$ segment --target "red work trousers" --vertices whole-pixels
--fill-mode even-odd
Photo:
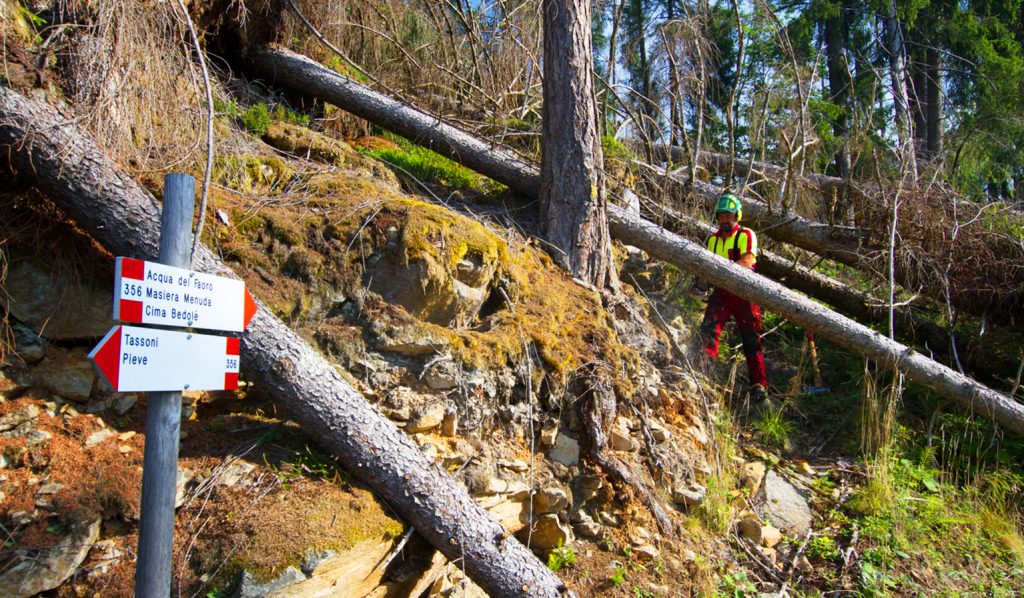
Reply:
[[[735,318],[741,335],[743,351],[747,362],[750,384],[762,384],[767,389],[767,380],[760,336],[762,329],[762,320],[760,306],[717,287],[710,296],[700,331],[704,341],[704,350],[711,359],[718,359],[718,354],[720,337],[723,329],[731,317]]]

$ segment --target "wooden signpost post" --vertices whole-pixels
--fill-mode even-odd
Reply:
[[[115,325],[87,357],[116,391],[148,391],[142,494],[135,595],[144,598],[168,598],[171,590],[171,566],[182,390],[231,390],[237,388],[240,357],[240,339],[157,328]],[[165,178],[159,254],[159,263],[119,257],[116,261],[113,319],[131,323],[235,332],[243,332],[257,310],[255,302],[241,281],[189,271],[194,207],[194,180],[190,175],[168,174]]]

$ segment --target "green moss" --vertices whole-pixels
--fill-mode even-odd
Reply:
[[[295,173],[293,168],[284,161],[276,157],[260,156],[236,155],[234,156],[220,156],[214,162],[214,166],[211,178],[216,184],[244,193],[250,193],[271,194],[277,192],[287,183],[291,180]]]
[[[262,103],[257,103],[250,106],[242,115],[240,119],[243,126],[246,130],[253,134],[261,137],[266,134],[268,128],[271,122],[270,114],[266,105]]]

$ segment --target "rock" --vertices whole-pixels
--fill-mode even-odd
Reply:
[[[65,268],[59,268],[46,264],[37,264],[25,259],[13,259],[4,282],[4,291],[11,301],[7,302],[11,315],[35,332],[44,331],[47,338],[56,340],[75,339],[104,336],[111,326],[111,279],[87,282]]]
[[[25,423],[35,419],[40,413],[39,408],[33,404],[29,404],[23,408],[15,411],[5,416],[0,417],[0,433],[11,431]]]
[[[34,515],[24,510],[18,510],[9,513],[9,516],[12,522],[15,526],[22,526],[30,524],[34,521]]]
[[[109,439],[118,436],[116,432],[108,428],[104,428],[93,433],[88,436],[85,443],[85,448],[90,448],[103,443]]]
[[[762,525],[760,521],[753,517],[747,517],[736,522],[736,529],[740,536],[748,538],[756,544],[761,544],[761,531]]]
[[[601,476],[597,475],[581,475],[577,480],[579,494],[581,502],[585,502],[596,496],[603,484],[603,480]]]
[[[740,469],[739,478],[741,487],[750,491],[752,496],[757,493],[765,476],[766,470],[765,464],[759,461],[753,461],[745,463]]]
[[[699,484],[693,483],[686,486],[679,486],[673,489],[672,499],[674,503],[684,506],[688,510],[699,507],[703,502],[706,496],[707,489]]]
[[[500,459],[496,462],[498,467],[510,470],[518,473],[522,473],[528,471],[529,467],[528,463],[522,460],[512,460]]]
[[[433,362],[423,373],[422,378],[432,390],[449,390],[457,387],[459,383],[460,373],[458,366],[451,359],[444,359],[442,360]]]
[[[119,447],[119,453],[123,455],[126,455],[134,451],[134,448],[130,446],[126,445],[123,445]]]
[[[411,433],[416,433],[425,432],[437,427],[442,423],[446,413],[446,405],[442,402],[438,402],[413,410],[411,417],[405,428],[406,432]]]
[[[650,533],[645,528],[637,526],[629,535],[628,538],[630,543],[635,546],[639,546],[648,543],[651,539]]]
[[[796,536],[803,536],[810,530],[813,519],[806,497],[788,481],[773,470],[766,475],[764,483],[765,502],[763,508],[763,516],[769,520],[784,532]]]
[[[540,514],[551,513],[557,513],[566,509],[569,505],[568,495],[563,489],[556,487],[548,487],[537,492],[533,498],[533,505],[534,513]]]
[[[558,434],[554,444],[548,453],[548,457],[553,460],[567,466],[572,466],[577,464],[580,459],[580,450],[578,442],[574,439],[564,434]]]
[[[602,527],[588,515],[582,511],[578,511],[575,517],[577,519],[574,525],[574,531],[581,536],[587,538],[597,538],[601,533]]]
[[[306,580],[307,578],[300,570],[292,566],[288,566],[280,575],[264,584],[260,584],[254,581],[251,574],[247,571],[243,571],[241,581],[236,594],[240,598],[262,598],[271,594],[277,592]]]
[[[805,574],[810,572],[813,567],[809,559],[805,556],[801,556],[797,562],[795,566],[798,571]]]
[[[445,414],[441,424],[441,428],[440,432],[442,436],[449,437],[455,437],[457,433],[458,423],[458,415],[457,411],[449,410]]]
[[[781,531],[771,525],[766,525],[761,527],[761,545],[765,547],[771,548],[777,545],[781,541],[782,537]]]
[[[557,515],[547,514],[538,518],[532,526],[533,530],[529,536],[530,548],[544,550],[554,548],[560,544],[564,546],[570,544],[573,539],[571,530],[561,523]],[[527,537],[525,529],[519,533],[520,539],[526,541]]]
[[[638,560],[642,561],[651,562],[657,560],[660,556],[660,551],[652,545],[648,544],[637,546],[632,549],[633,553],[637,556]]]
[[[807,477],[813,477],[817,475],[816,471],[805,461],[799,461],[796,465],[796,469],[798,473]]]
[[[33,375],[38,385],[59,396],[78,402],[87,402],[91,394],[96,375],[92,365],[87,359],[87,352],[83,349],[79,348],[69,352],[52,347],[47,352],[46,358],[35,368]]]
[[[10,326],[14,339],[14,351],[17,357],[27,364],[33,364],[37,363],[43,359],[47,345],[46,340],[39,336],[31,329],[16,321],[13,321]]]
[[[254,464],[242,461],[236,461],[218,468],[214,474],[215,478],[214,483],[219,486],[231,487],[239,483],[245,477],[254,470],[255,466]]]
[[[115,413],[119,415],[123,415],[132,409],[132,407],[138,402],[138,396],[134,394],[124,394],[117,397],[114,401],[112,407]]]
[[[612,527],[616,527],[620,526],[622,522],[621,518],[617,515],[608,511],[601,511],[598,517],[599,521],[604,524]]]
[[[37,492],[37,494],[42,495],[47,495],[54,494],[60,490],[63,486],[63,484],[56,482],[52,481],[48,481],[41,486]]]
[[[28,597],[57,588],[75,573],[85,559],[93,545],[99,539],[101,519],[97,518],[88,522],[81,522],[70,526],[68,534],[49,550],[44,550],[29,558],[16,555],[12,561],[5,564],[5,571],[0,577],[0,596],[19,597]]]
[[[558,432],[558,425],[556,424],[544,426],[540,434],[540,443],[542,447],[551,447],[555,445]]]
[[[618,418],[610,429],[608,441],[609,446],[612,450],[621,451],[632,451],[638,449],[638,443],[633,440],[628,420],[624,418]]]
[[[706,446],[708,442],[708,438],[703,426],[694,425],[687,428],[686,432],[691,439],[700,447]]]
[[[654,421],[650,421],[649,426],[651,434],[655,441],[661,443],[667,441],[671,436],[667,428],[666,428],[659,423]]]

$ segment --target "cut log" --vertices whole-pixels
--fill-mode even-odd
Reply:
[[[843,347],[905,372],[910,379],[995,421],[1018,434],[1024,434],[1024,407],[1009,397],[995,391],[782,286],[715,256],[702,247],[614,206],[609,206],[609,216],[613,236],[748,299],[755,301]],[[274,76],[297,91],[316,96],[441,153],[531,198],[538,197],[540,184],[539,169],[502,150],[485,143],[432,117],[370,90],[301,55],[277,48],[261,48],[248,51],[248,62],[264,76]]]
[[[312,437],[418,530],[417,531],[491,594],[502,596],[559,596],[565,586],[550,570],[471,499],[466,490],[419,450],[413,441],[370,405],[340,375],[331,364],[268,310],[261,307],[242,339],[243,375],[280,403]],[[116,254],[150,259],[156,256],[159,229],[158,204],[151,195],[118,168],[91,139],[49,105],[0,86],[0,147],[18,174],[35,177],[36,183],[61,209],[94,238]],[[222,275],[234,275],[210,250],[200,246],[192,269]]]

